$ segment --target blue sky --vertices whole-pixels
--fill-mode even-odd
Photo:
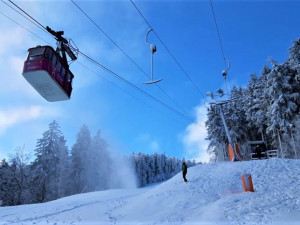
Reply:
[[[25,145],[26,152],[34,152],[36,141],[48,127],[50,122],[57,119],[65,136],[69,149],[73,145],[80,127],[85,123],[93,134],[100,128],[103,136],[109,142],[110,148],[126,155],[136,152],[152,153],[157,152],[177,157],[196,158],[202,161],[207,161],[209,156],[205,153],[207,144],[204,124],[207,104],[204,93],[226,87],[221,73],[224,65],[209,1],[134,1],[148,21],[187,73],[200,89],[201,93],[196,90],[153,33],[149,34],[149,42],[157,44],[157,51],[154,56],[154,77],[165,79],[158,85],[199,123],[194,124],[126,85],[81,57],[70,66],[75,76],[71,100],[52,103],[45,101],[26,81],[21,74],[28,47],[47,44],[7,18],[0,13],[0,159],[14,153],[16,147]],[[288,49],[299,36],[300,19],[299,15],[300,3],[296,1],[213,1],[215,11],[225,55],[231,62],[228,86],[235,85],[243,86],[247,84],[250,73],[259,73],[270,57],[282,63],[288,56]],[[75,6],[71,1],[16,1],[16,3],[45,26],[49,26],[55,30],[64,30],[66,37],[73,39],[80,51],[90,56],[164,103],[182,113],[182,110],[154,85],[144,85],[140,83],[148,80],[144,74],[89,21]],[[149,47],[144,43],[145,34],[149,27],[140,16],[129,0],[107,1],[75,1],[143,70],[150,74],[150,58]],[[19,15],[0,1],[0,11],[45,40],[55,47],[55,40]],[[82,63],[98,73],[93,73],[77,62]]]

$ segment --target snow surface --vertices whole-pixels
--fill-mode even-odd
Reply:
[[[47,203],[8,207],[0,207],[0,224],[101,224],[156,224],[181,224],[186,225],[193,224],[235,224],[274,224],[278,225],[293,224],[300,224],[300,160],[274,159],[256,161],[212,163],[201,165],[188,169],[187,178],[190,182],[184,183],[180,173],[166,182],[138,189],[123,189],[103,191],[74,195]],[[248,174],[249,172],[252,176],[255,192],[242,192],[241,174]]]

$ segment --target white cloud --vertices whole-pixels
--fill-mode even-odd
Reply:
[[[5,44],[0,45],[0,58],[2,59],[0,62],[0,96],[3,98],[8,95],[24,93],[28,96],[32,97],[36,97],[38,96],[33,89],[26,81],[22,76],[23,65],[26,57],[27,53],[28,46],[32,46],[33,42],[30,37],[26,31],[19,27],[8,28],[4,29],[0,27],[1,33],[6,35],[0,35],[0,42]]]
[[[35,119],[39,117],[41,112],[41,107],[37,106],[31,106],[27,108],[19,108],[3,111],[5,110],[1,110],[0,113],[0,134],[4,132],[7,128],[16,124],[22,122],[29,120]]]
[[[8,128],[24,122],[37,119],[43,117],[49,117],[54,116],[59,114],[59,110],[52,108],[42,108],[41,106],[37,106],[33,105],[34,106],[25,107],[21,107],[5,110],[0,110],[0,135],[4,133]]]
[[[199,161],[205,162],[209,162],[210,157],[208,153],[207,154],[207,150],[209,143],[205,138],[207,137],[207,131],[205,126],[205,122],[207,119],[207,110],[205,106],[203,105],[199,105],[201,106],[196,107],[196,119],[197,123],[190,124],[186,129],[182,139],[185,148],[186,158],[193,158]]]
[[[25,32],[21,27],[15,27],[17,28],[9,29],[1,29],[1,33],[6,35],[0,35],[0,42],[6,44],[1,44],[0,47],[0,55],[4,55],[12,52],[12,50],[15,52],[16,47],[17,49],[23,47],[24,43],[28,41],[28,35],[25,35],[26,30]]]

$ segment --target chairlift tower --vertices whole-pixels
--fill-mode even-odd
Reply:
[[[223,101],[209,103],[212,105],[216,105],[218,107],[220,114],[220,116],[222,120],[225,130],[228,141],[232,148],[233,152],[233,161],[235,161],[242,160],[237,152],[236,146],[232,140],[230,135],[226,121],[224,115],[222,108],[222,105],[225,104],[226,104],[234,100],[235,99],[230,99]],[[222,89],[218,89],[217,92],[221,98],[224,94]],[[210,96],[213,100],[214,98],[214,96],[212,92],[207,92],[206,95]]]

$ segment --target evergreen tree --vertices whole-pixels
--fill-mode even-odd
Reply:
[[[111,164],[112,164],[109,152],[108,151],[108,145],[104,139],[102,139],[100,130],[98,130],[95,136],[92,138],[90,147],[88,153],[88,165],[87,169],[88,179],[88,191],[103,190],[108,189],[110,184],[110,180]]]
[[[247,124],[249,128],[249,140],[261,140],[261,134],[264,134],[266,128],[268,123],[267,111],[269,107],[269,99],[265,93],[265,89],[267,82],[267,75],[271,70],[266,66],[262,69],[262,74],[259,78],[257,75],[252,74],[248,85],[245,91],[245,111]]]
[[[147,155],[142,153],[132,154],[130,158],[135,168],[138,184],[140,187],[152,183],[156,182],[160,182],[170,178],[176,174],[181,171],[182,160],[178,160],[176,157],[170,158],[165,155],[166,154],[161,154],[155,153],[151,155]],[[189,167],[196,165],[197,164],[191,161],[188,161],[187,163]]]
[[[43,133],[42,138],[38,139],[35,151],[36,158],[32,165],[32,180],[34,189],[32,190],[34,195],[34,202],[40,202],[49,201],[60,197],[59,191],[60,187],[60,183],[58,181],[60,174],[60,154],[61,156],[60,149],[61,151],[60,144],[62,135],[58,122],[54,121],[49,124],[49,130]]]
[[[91,144],[91,137],[90,132],[87,127],[86,125],[83,125],[77,135],[76,143],[73,146],[71,152],[71,162],[70,177],[72,182],[71,184],[72,188],[71,192],[74,194],[79,193],[86,192],[86,191],[88,184],[87,176],[88,172],[88,152],[90,148]]]
[[[229,116],[228,125],[231,135],[240,142],[251,140],[265,140],[269,149],[273,148],[282,150],[282,157],[289,157],[294,156],[296,147],[291,144],[291,132],[296,134],[296,126],[300,109],[300,39],[297,39],[289,50],[290,56],[284,63],[280,64],[271,59],[272,68],[265,66],[262,71],[260,77],[252,73],[249,83],[246,88],[239,91],[233,89],[232,96],[239,97],[230,105],[224,106],[224,114]],[[210,141],[209,149],[216,155],[220,155],[219,146],[223,144],[227,144],[219,122],[219,117],[215,110],[212,106],[208,111],[208,119],[206,123],[208,131],[208,138]],[[240,127],[241,123],[244,126]]]
[[[207,113],[207,120],[205,123],[207,130],[208,136],[207,138],[210,142],[208,148],[209,153],[212,153],[217,157],[216,158],[220,158],[224,159],[224,157],[218,157],[216,156],[224,156],[223,150],[225,145],[226,149],[229,143],[226,135],[224,126],[220,116],[220,111],[219,106],[215,105],[212,105],[208,108]]]
[[[246,104],[244,100],[245,98],[245,93],[244,89],[240,88],[233,87],[231,94],[233,100],[226,105],[227,113],[226,119],[231,137],[235,143],[239,143],[240,145],[245,144],[248,140],[248,131],[247,122],[245,114],[245,104]]]
[[[287,61],[293,68],[299,68],[300,60],[300,39],[296,39],[298,40],[295,40],[293,46],[292,45],[289,49],[289,53],[290,55]],[[300,74],[298,70],[298,73],[296,74]]]
[[[58,149],[59,159],[57,167],[58,167],[58,175],[57,179],[58,185],[58,197],[60,198],[71,194],[70,185],[69,187],[70,181],[70,160],[69,155],[68,148],[66,145],[66,141],[64,137],[62,135],[59,139],[58,144]]]
[[[0,201],[1,205],[5,206],[14,205],[15,201],[14,200],[14,189],[15,189],[12,183],[13,178],[13,174],[11,169],[9,165],[6,161],[5,159],[4,159],[0,161]]]
[[[267,112],[267,115],[269,119],[269,123],[267,129],[267,133],[272,136],[272,146],[279,146],[279,139],[282,134],[287,134],[290,126],[295,116],[299,110],[299,93],[294,93],[293,88],[292,82],[294,75],[295,71],[289,67],[287,63],[279,65],[274,65],[271,71],[268,75],[268,82],[265,91],[266,96],[270,99],[270,105]]]

